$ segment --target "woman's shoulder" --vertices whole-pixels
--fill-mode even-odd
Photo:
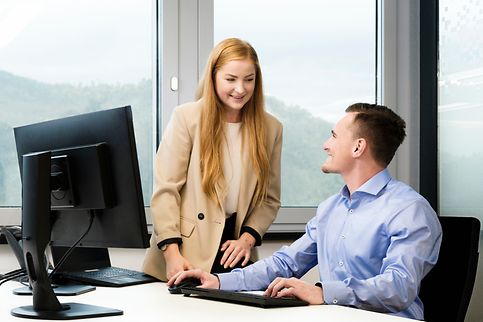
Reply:
[[[201,113],[201,108],[202,106],[200,101],[195,101],[197,102],[190,102],[179,105],[175,108],[173,112],[175,116],[179,119],[180,118],[182,118],[184,123],[186,123],[189,127],[189,125],[198,124],[199,122],[200,117]]]
[[[283,126],[281,122],[274,116],[268,112],[266,110],[265,113],[266,123],[270,129],[276,129],[280,130]]]
[[[180,113],[184,115],[189,116],[200,115],[201,113],[202,103],[201,105],[201,100],[197,100],[199,101],[185,103],[177,106],[174,111],[176,113]]]

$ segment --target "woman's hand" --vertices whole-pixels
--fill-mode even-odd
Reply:
[[[230,267],[233,268],[243,257],[244,259],[241,266],[245,266],[248,262],[251,256],[251,250],[255,244],[256,240],[250,233],[244,232],[238,240],[229,240],[222,244],[220,251],[225,251],[219,263],[226,268]]]
[[[323,290],[320,286],[313,285],[296,278],[282,278],[278,277],[272,281],[263,295],[274,297],[287,297],[294,296],[311,304],[324,304],[324,299]]]
[[[180,254],[178,245],[175,243],[168,245],[166,249],[163,253],[166,263],[166,270],[167,278],[170,279],[176,274],[183,271],[188,270],[193,268],[189,261]]]

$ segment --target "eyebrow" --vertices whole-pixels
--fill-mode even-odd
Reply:
[[[231,74],[227,73],[229,74],[226,74],[226,76],[233,77],[233,78],[237,78],[239,76]],[[252,77],[255,76],[255,73],[251,73],[251,74],[244,76],[244,78]]]

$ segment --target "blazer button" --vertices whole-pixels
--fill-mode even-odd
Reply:
[[[205,216],[204,215],[203,213],[199,213],[198,215],[198,219],[201,220],[203,220]]]

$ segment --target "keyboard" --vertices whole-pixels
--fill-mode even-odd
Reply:
[[[155,282],[159,281],[156,278],[138,271],[116,267],[107,267],[103,268],[72,272],[61,272],[56,274],[60,279],[80,282],[91,285],[96,286],[118,287],[141,284]]]
[[[310,305],[305,301],[293,297],[287,297],[275,298],[258,294],[243,292],[228,291],[224,290],[195,287],[181,287],[181,292],[187,296],[194,295],[206,299],[227,302],[238,304],[262,307],[263,308],[283,307],[302,306]]]

